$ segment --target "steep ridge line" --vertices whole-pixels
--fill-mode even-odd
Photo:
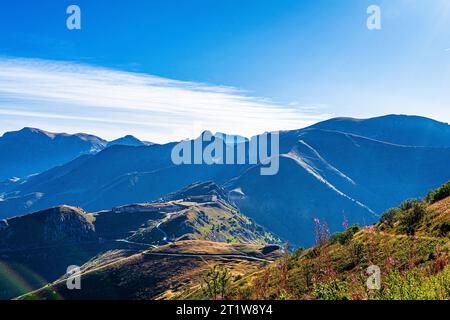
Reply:
[[[337,193],[341,196],[355,203],[359,206],[367,210],[376,217],[378,216],[373,210],[364,204],[359,201],[354,199],[341,191],[315,171],[312,167],[305,162],[301,156],[296,153],[292,151],[288,153],[280,156],[294,160],[297,163],[302,167],[315,178],[322,183]]]
[[[196,253],[172,252],[157,252],[145,251],[136,255],[146,256],[151,255],[155,256],[183,258],[198,258],[205,262],[208,266],[209,265],[204,259],[210,257],[210,258],[233,259],[240,259],[261,262],[268,263],[272,263],[275,261],[245,255],[221,254]],[[107,269],[112,266],[120,264],[122,261],[126,261],[134,256],[126,257],[101,266],[101,267],[90,269],[86,271],[79,274],[80,277],[84,277],[90,274]],[[63,278],[43,287],[55,286],[66,283],[68,278]],[[35,294],[44,288],[40,288],[40,289],[27,293],[14,299],[15,300],[19,300],[27,296]],[[64,275],[64,277],[68,275]]]

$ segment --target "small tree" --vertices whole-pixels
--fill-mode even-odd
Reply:
[[[381,223],[389,225],[389,226],[393,224],[392,223],[401,213],[402,212],[401,209],[397,208],[391,208],[382,213],[380,221]]]
[[[416,200],[407,203],[403,203],[401,207],[403,211],[399,218],[400,225],[400,229],[405,232],[409,235],[414,235],[417,228],[420,223],[424,217],[426,213],[426,209],[423,203]]]
[[[231,277],[229,270],[222,266],[216,265],[210,268],[202,284],[202,288],[205,295],[210,299],[217,300],[221,299],[225,299],[228,292],[230,283]]]

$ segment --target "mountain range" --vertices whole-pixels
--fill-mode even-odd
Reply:
[[[23,128],[22,130],[14,132],[6,132],[0,139],[0,148],[2,156],[0,158],[0,181],[8,179],[16,180],[20,178],[25,178],[30,175],[37,174],[68,162],[86,154],[94,154],[108,147],[115,145],[123,145],[138,146],[151,145],[151,143],[141,141],[131,135],[109,142],[96,136],[82,133],[76,134],[54,133],[34,128]]]
[[[204,271],[203,259],[213,258],[213,260],[228,259],[240,261],[244,260],[249,268],[265,263],[265,255],[279,249],[280,239],[241,213],[224,198],[225,191],[214,183],[193,184],[179,192],[169,194],[165,200],[158,202],[127,205],[96,212],[87,212],[78,207],[60,206],[19,217],[4,220],[0,226],[0,299],[11,298],[30,292],[56,280],[65,273],[69,265],[83,266],[83,272],[93,269],[98,270],[119,260],[137,259],[142,262],[142,253],[162,259],[155,264],[150,262],[149,272],[159,266],[160,273],[153,270],[155,279],[169,273],[174,277],[179,273],[178,267],[161,270],[164,265],[179,266],[178,256],[184,254],[190,263],[182,268],[186,270],[194,264]],[[156,287],[144,297],[151,298],[162,292]],[[115,286],[118,282],[110,281],[111,286]],[[108,298],[103,291],[103,298]]]
[[[159,299],[172,300],[203,299],[249,300],[449,300],[450,274],[450,181],[429,193],[424,199],[406,200],[398,207],[384,212],[377,223],[370,226],[344,225],[342,232],[331,235],[323,222],[316,223],[316,245],[307,249],[299,248],[292,252],[280,247],[278,239],[243,215],[224,199],[225,191],[214,183],[195,184],[166,196],[162,202],[125,206],[90,214],[78,208],[59,207],[18,218],[9,219],[0,231],[0,260],[4,272],[0,274],[0,292],[17,293],[19,300],[92,300],[117,299],[138,300]],[[56,280],[36,285],[37,290],[32,289],[30,280],[45,279],[42,273],[51,270],[63,272],[64,265],[54,266],[62,261],[66,263],[85,261],[79,269],[81,290],[72,290],[67,285],[72,282],[69,274],[49,277]],[[377,271],[383,284],[375,289],[376,283],[368,281]],[[89,245],[100,253],[87,250]],[[47,266],[39,270],[44,262]]]
[[[87,152],[64,163],[32,176],[0,184],[0,218],[21,215],[61,205],[78,206],[92,212],[128,204],[155,201],[192,183],[213,181],[224,188],[227,200],[241,211],[282,238],[288,240],[295,245],[310,246],[314,241],[314,217],[326,223],[332,232],[340,230],[342,222],[366,224],[373,223],[384,210],[396,206],[405,199],[420,197],[450,179],[450,125],[422,117],[395,115],[363,120],[344,118],[332,119],[307,128],[280,133],[280,172],[274,176],[260,176],[260,165],[174,165],[171,160],[171,151],[176,143],[157,145],[105,145],[94,152]],[[9,151],[0,147],[4,163],[11,163]],[[226,148],[236,148],[236,143],[222,141]],[[18,148],[28,142],[19,139],[15,144]]]

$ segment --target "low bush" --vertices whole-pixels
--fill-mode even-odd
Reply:
[[[401,205],[400,207],[402,211],[399,216],[399,225],[400,231],[405,232],[409,235],[414,235],[417,228],[419,224],[425,216],[426,212],[426,208],[424,204],[417,200],[409,200]]]
[[[440,227],[440,232],[442,236],[445,236],[450,233],[450,222],[447,221],[443,223]]]
[[[437,189],[429,192],[426,198],[426,201],[432,204],[445,198],[450,196],[450,181],[448,182]]]
[[[402,212],[401,209],[397,208],[391,208],[386,211],[381,215],[380,222],[383,223],[388,222],[386,223],[391,224],[394,219]]]
[[[319,283],[314,285],[313,290],[313,295],[316,300],[350,300],[351,298],[347,287],[347,283],[341,280],[337,279],[333,279],[332,281],[325,283]]]
[[[361,230],[360,226],[356,224],[354,225],[353,225],[343,232],[339,233],[336,233],[336,234],[332,236],[331,241],[333,243],[338,243],[342,245],[347,245],[355,234]]]

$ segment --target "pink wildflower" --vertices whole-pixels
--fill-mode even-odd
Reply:
[[[387,259],[387,262],[388,266],[393,267],[396,265],[396,260],[394,258],[390,257]]]

